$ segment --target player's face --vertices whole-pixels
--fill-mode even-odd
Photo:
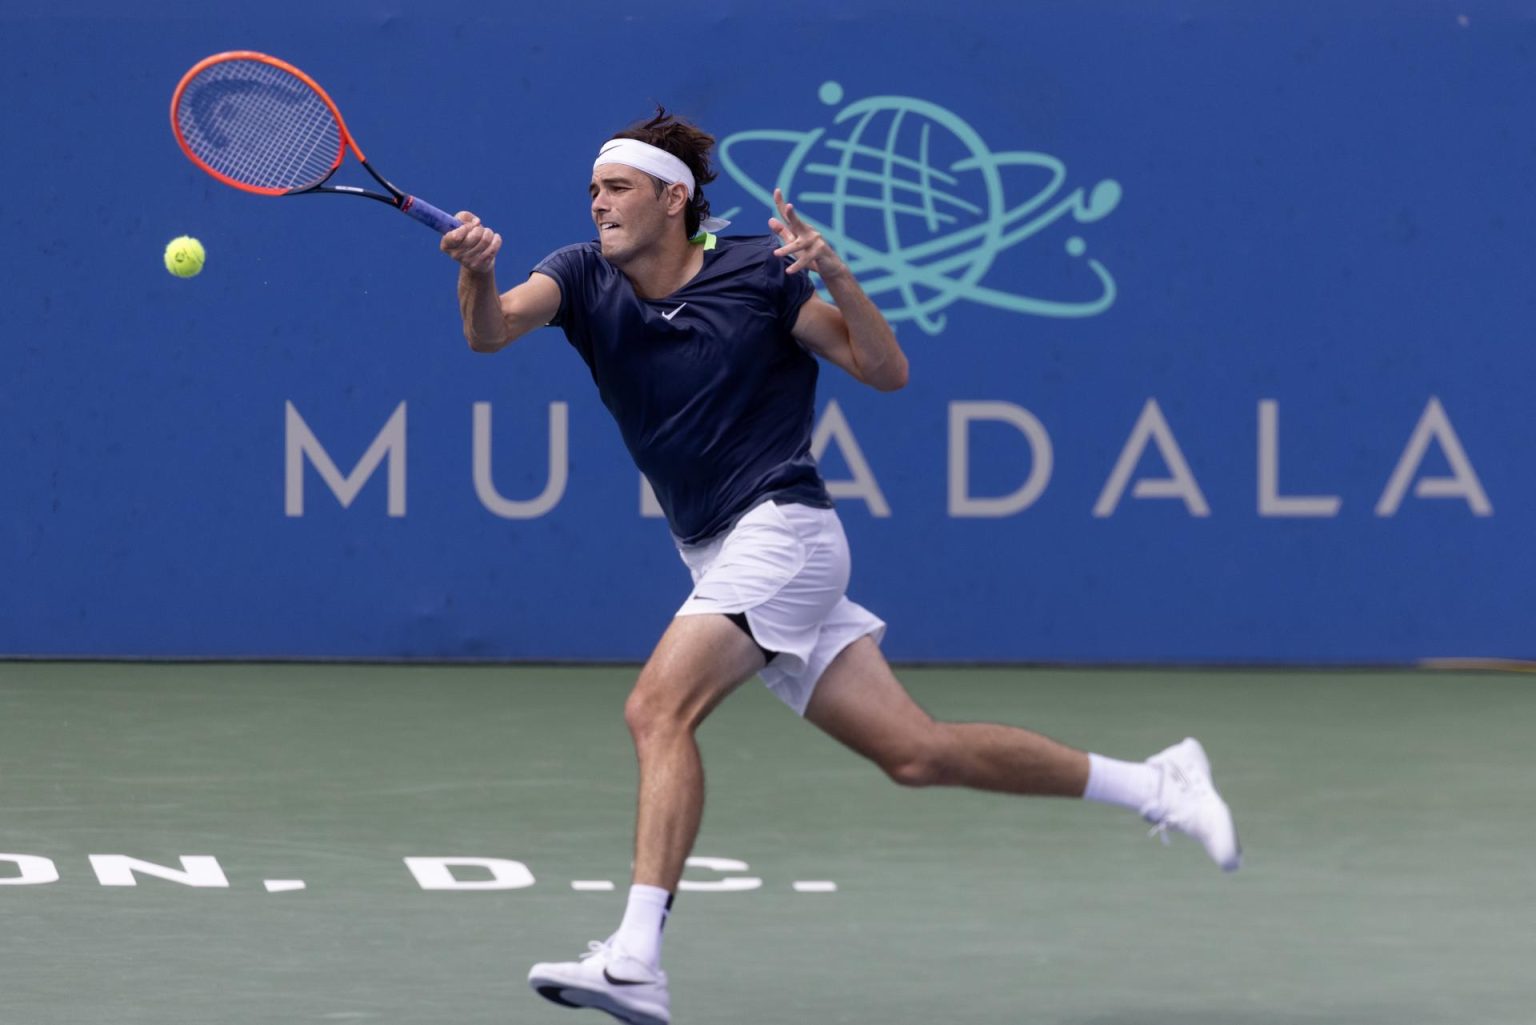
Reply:
[[[603,255],[611,262],[621,265],[648,250],[660,239],[668,228],[667,210],[669,191],[664,189],[658,197],[654,180],[643,172],[623,165],[607,164],[597,169],[590,184],[591,214],[598,231]]]

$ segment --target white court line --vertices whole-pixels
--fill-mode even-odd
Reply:
[[[795,881],[792,885],[795,892],[810,893],[823,893],[836,892],[838,887],[834,881]]]
[[[270,893],[298,891],[306,889],[306,883],[301,880],[279,880],[275,879],[263,881],[266,891]]]
[[[571,889],[579,891],[611,891],[615,889],[615,885],[612,881],[602,880],[577,880],[571,882]]]

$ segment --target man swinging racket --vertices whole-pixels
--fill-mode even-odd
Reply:
[[[1126,807],[1158,827],[1190,835],[1227,872],[1242,859],[1231,813],[1211,782],[1209,761],[1192,737],[1142,762],[1120,761],[1072,749],[1037,733],[1001,724],[935,722],[908,695],[880,653],[884,622],[845,596],[851,566],[844,532],[810,452],[818,357],[879,391],[899,390],[908,380],[908,363],[890,327],[837,254],[777,190],[770,236],[720,237],[701,187],[715,178],[709,162],[714,138],[660,108],[654,117],[617,134],[601,146],[588,187],[598,240],[560,248],[538,264],[525,282],[499,294],[493,268],[503,239],[468,211],[441,245],[460,265],[458,292],[466,337],[476,352],[496,352],[539,326],[558,325],[584,360],[635,461],[652,486],[695,585],[641,671],[624,711],[640,764],[633,883],[618,931],[574,962],[535,964],[528,978],[535,991],[560,1005],[598,1008],[631,1025],[667,1025],[671,1017],[667,975],[660,967],[662,929],[701,821],[705,782],[695,731],[722,699],[755,674],[789,707],[906,786],[958,786],[1017,794],[1084,798]],[[817,297],[808,272],[818,273],[833,302]]]

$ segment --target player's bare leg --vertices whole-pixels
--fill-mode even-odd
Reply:
[[[674,892],[699,829],[704,800],[704,774],[694,731],[730,692],[762,668],[764,659],[749,637],[726,617],[717,615],[691,615],[675,617],[645,666],[627,702],[624,715],[634,741],[639,767],[634,882]]]
[[[704,773],[694,731],[729,693],[764,666],[763,656],[748,636],[723,615],[690,615],[675,618],[643,669],[624,710],[635,745],[639,771],[633,883],[623,922],[607,941],[589,943],[589,953],[577,962],[535,964],[529,975],[530,984],[545,998],[567,1006],[598,1008],[631,1025],[667,1025],[671,1016],[666,974],[659,968],[661,931],[688,856],[698,833],[704,801]]]
[[[959,786],[1025,795],[1082,796],[1088,779],[1088,755],[1030,730],[989,723],[947,723],[935,721],[914,701],[893,674],[875,642],[867,636],[845,648],[822,675],[804,717],[855,751],[871,759],[895,781],[907,786]]]
[[[1083,796],[1129,808],[1155,824],[1164,836],[1169,828],[1193,836],[1224,870],[1238,868],[1242,856],[1230,812],[1210,781],[1210,764],[1198,742],[1189,738],[1142,763],[1122,762],[1077,750],[1029,730],[997,724],[937,722],[921,709],[896,679],[872,638],[865,637],[847,647],[825,671],[806,710],[806,718],[836,739],[875,762],[896,782],[909,786],[958,786],[1024,795]]]

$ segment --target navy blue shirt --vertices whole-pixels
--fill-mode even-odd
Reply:
[[[813,289],[805,274],[786,275],[787,261],[772,254],[779,244],[772,236],[710,239],[698,274],[673,294],[658,300],[641,299],[621,271],[602,257],[598,241],[567,246],[549,255],[533,269],[551,277],[561,286],[561,306],[554,321],[588,365],[603,402],[615,418],[630,454],[650,482],[674,535],[693,544],[719,534],[764,498],[830,508],[832,503],[810,453],[818,364],[792,337],[793,324]]]

